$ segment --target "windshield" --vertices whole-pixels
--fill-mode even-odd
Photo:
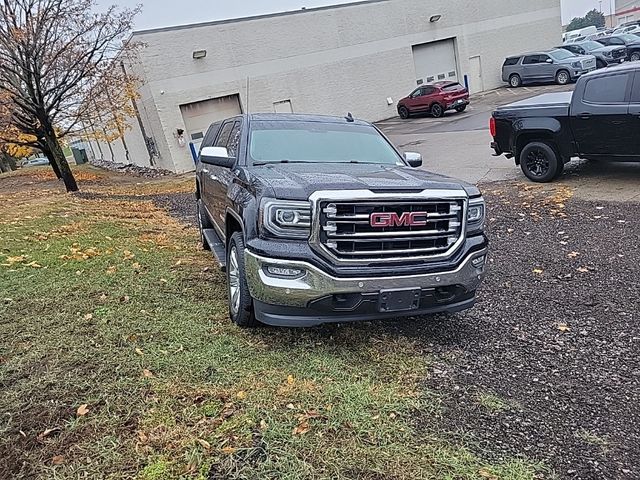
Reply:
[[[381,134],[372,126],[339,123],[264,121],[256,121],[251,124],[249,144],[249,154],[254,164],[290,162],[295,163],[366,163],[392,165],[404,165],[400,156]]]
[[[637,36],[633,34],[622,34],[618,36],[626,42],[636,42],[640,41],[640,37]]]
[[[569,58],[575,56],[574,54],[566,50],[556,50],[548,53],[550,56],[557,60],[561,60]]]
[[[587,52],[602,48],[604,46],[603,45],[597,42],[593,41],[588,41],[590,42],[581,43],[580,46]]]

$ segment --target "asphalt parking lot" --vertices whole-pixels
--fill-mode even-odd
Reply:
[[[518,89],[502,88],[472,97],[470,106],[464,113],[448,112],[444,118],[438,119],[426,115],[413,117],[408,120],[402,120],[398,117],[377,123],[379,128],[402,150],[420,152],[424,158],[424,169],[476,183],[510,180],[528,181],[513,161],[503,156],[494,157],[489,145],[491,140],[488,129],[488,124],[491,113],[496,107],[544,93],[573,90],[573,85],[562,87],[553,85],[523,87]],[[640,192],[637,188],[640,177],[640,163],[626,163],[614,162],[598,163],[575,160],[566,166],[565,174],[554,185],[564,184],[571,187],[577,197],[595,200],[628,201],[640,202]]]

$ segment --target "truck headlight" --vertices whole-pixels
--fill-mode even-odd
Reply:
[[[486,210],[484,198],[480,197],[475,199],[470,199],[467,215],[467,233],[476,233],[484,231],[484,225]]]
[[[607,57],[611,57],[613,56],[613,52],[611,51],[607,51],[603,52],[603,55]]]
[[[572,67],[577,69],[582,67],[582,65],[580,61],[576,61],[571,64]]]
[[[263,228],[278,237],[287,238],[308,238],[310,234],[311,220],[311,207],[309,202],[290,201],[270,199],[263,201],[261,220]]]

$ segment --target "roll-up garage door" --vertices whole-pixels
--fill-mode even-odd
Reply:
[[[205,134],[210,125],[214,122],[238,115],[242,113],[239,98],[237,94],[228,96],[215,98],[182,105],[180,107],[184,123],[186,127],[186,141],[193,143],[196,152],[198,151]]]
[[[428,84],[441,81],[459,81],[455,51],[454,40],[451,39],[416,45],[412,46],[415,67],[417,84]]]

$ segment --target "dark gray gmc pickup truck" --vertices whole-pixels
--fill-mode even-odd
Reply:
[[[240,327],[252,327],[262,323],[280,326],[310,326],[331,322],[368,320],[464,310],[474,305],[476,292],[484,277],[488,242],[484,233],[485,205],[478,188],[414,168],[423,164],[419,154],[401,154],[376,127],[350,117],[267,114],[242,115],[212,125],[207,132],[200,151],[196,180],[196,195],[199,225],[204,248],[212,250],[227,273],[230,317]]]
[[[562,174],[565,164],[575,157],[597,160],[640,161],[640,64],[634,63],[602,69],[585,75],[579,79],[574,92],[545,94],[497,108],[490,120],[490,128],[493,139],[491,146],[497,155],[504,154],[508,157],[514,157],[516,165],[520,165],[523,172],[530,180],[537,182],[550,182]]]

